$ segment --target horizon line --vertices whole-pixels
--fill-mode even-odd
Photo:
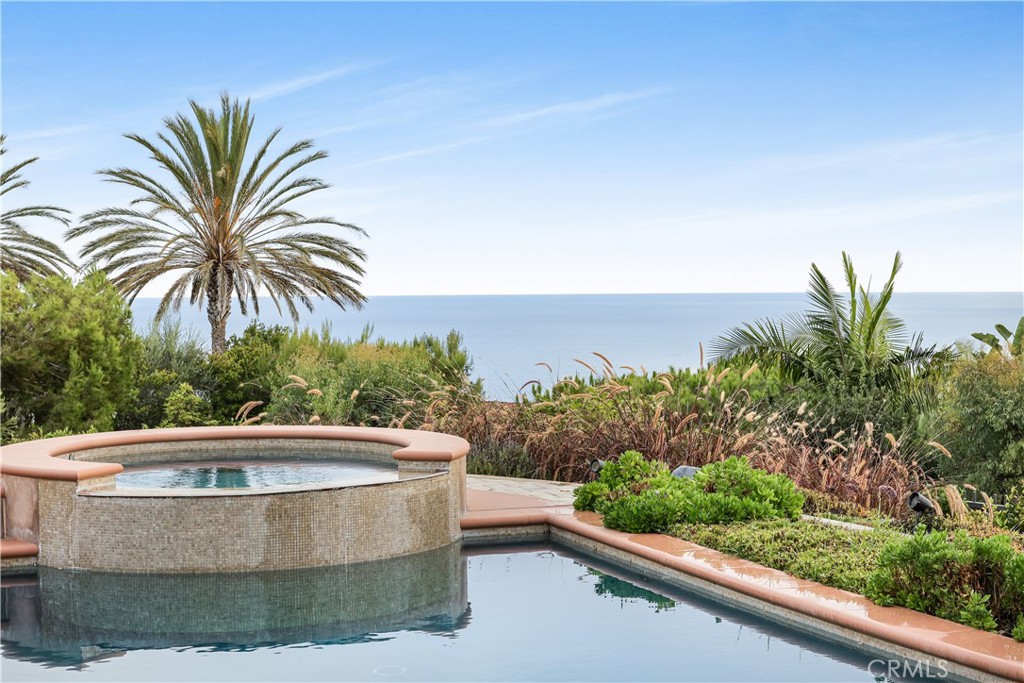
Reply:
[[[661,296],[694,295],[806,295],[807,291],[720,291],[716,292],[704,291],[692,291],[690,292],[558,292],[536,293],[467,293],[391,294],[366,294],[367,299],[374,298],[482,297],[578,296]],[[1014,294],[1024,296],[1024,290],[905,290],[894,292],[893,296],[904,294]],[[142,299],[161,300],[162,296],[140,296],[135,297],[135,301]],[[268,299],[271,297],[260,295],[260,299]],[[841,297],[845,292],[839,292]]]

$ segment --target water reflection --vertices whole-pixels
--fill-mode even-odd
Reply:
[[[160,575],[102,573],[39,568],[38,581],[2,588],[4,657],[65,667],[115,655],[125,650],[176,647],[207,646],[215,650],[244,650],[285,645],[363,642],[379,638],[376,634],[406,630],[449,636],[468,625],[469,617],[465,563],[458,543],[438,550],[389,560],[326,568],[255,573]]]

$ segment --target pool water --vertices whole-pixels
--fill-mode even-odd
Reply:
[[[874,655],[840,647],[596,561],[557,546],[510,546],[462,549],[455,545],[420,555],[339,568],[230,575],[147,576],[40,569],[39,581],[3,587],[3,681],[293,681],[864,681],[877,681],[870,669]]]
[[[164,462],[145,465],[126,466],[124,471],[115,477],[115,487],[119,489],[254,489],[298,485],[376,483],[399,480],[397,466],[365,461],[329,461],[321,459],[276,458],[242,459],[236,457],[228,459],[212,459],[200,462]]]

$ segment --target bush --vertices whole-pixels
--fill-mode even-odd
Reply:
[[[942,472],[949,477],[968,482],[990,493],[1006,494],[1016,482],[1024,481],[1024,357],[991,352],[984,356],[965,358],[957,363],[944,396],[944,408],[948,418],[949,432],[944,440],[953,457],[943,463]]]
[[[112,430],[117,416],[133,404],[136,394],[136,373],[140,361],[141,345],[133,330],[131,310],[102,272],[91,272],[77,283],[60,276],[32,279],[21,285],[12,275],[4,274],[0,280],[2,307],[0,314],[0,333],[3,352],[0,361],[7,417],[16,416],[21,431],[36,428],[51,431],[65,429],[75,432]]]
[[[191,385],[187,383],[181,383],[175,390],[168,395],[163,408],[164,419],[160,427],[178,427],[207,426],[213,424],[210,418],[210,407],[209,402],[197,394]]]
[[[250,401],[270,402],[273,389],[283,383],[277,367],[279,351],[291,333],[288,328],[281,326],[270,326],[254,321],[244,331],[241,336],[232,335],[227,342],[227,349],[222,353],[211,356],[209,361],[210,383],[209,398],[213,417],[217,422],[225,424],[232,423],[240,407]]]
[[[887,544],[879,559],[879,568],[870,576],[865,594],[880,605],[899,605],[985,630],[1015,631],[1016,620],[1024,610],[1024,554],[1015,551],[1008,537],[974,538],[961,531],[949,536],[941,531],[927,532],[920,527],[911,537]]]
[[[160,425],[165,421],[164,406],[171,393],[183,383],[188,383],[204,396],[209,396],[212,385],[209,355],[197,334],[192,330],[182,328],[179,321],[165,319],[161,324],[152,324],[146,334],[141,338],[142,354],[138,375],[138,392],[136,401],[127,409],[119,414],[115,425],[115,429],[136,429]]]
[[[596,482],[576,488],[574,507],[602,512],[607,527],[633,533],[663,532],[680,523],[720,524],[753,519],[799,518],[804,499],[791,480],[782,475],[768,473],[753,469],[745,459],[733,457],[721,462],[706,465],[691,479],[674,478],[663,464],[646,460],[638,453],[633,451],[622,454],[617,462],[606,464]]]
[[[697,544],[783,571],[800,578],[863,594],[869,578],[878,565],[878,560],[885,545],[892,540],[900,537],[899,532],[889,529],[877,529],[862,531],[804,521],[773,520],[714,526],[692,524],[678,525],[671,530],[672,535]]]

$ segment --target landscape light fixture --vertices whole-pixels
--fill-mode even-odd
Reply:
[[[592,473],[598,474],[605,465],[607,461],[599,459],[595,459],[590,462],[589,468]]]
[[[918,513],[934,513],[934,504],[925,496],[919,492],[913,492],[909,497],[907,502],[910,509]]]

